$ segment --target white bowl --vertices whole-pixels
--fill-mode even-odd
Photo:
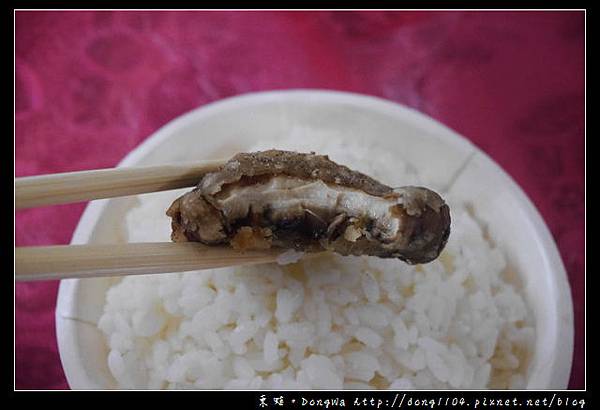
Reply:
[[[530,366],[527,389],[562,389],[567,387],[571,368],[573,344],[573,312],[569,286],[563,264],[551,235],[534,206],[511,178],[486,155],[461,136],[426,116],[403,106],[373,97],[329,91],[293,90],[246,94],[204,106],[174,120],[159,130],[128,155],[119,165],[123,167],[171,163],[186,160],[228,157],[233,152],[246,150],[259,139],[273,139],[288,132],[291,126],[304,126],[319,130],[335,129],[350,139],[372,143],[374,139],[420,171],[424,178],[472,203],[481,219],[502,245],[510,262],[522,275],[525,293],[534,313],[536,326],[536,346]],[[63,280],[60,285],[56,311],[56,330],[62,364],[70,387],[74,389],[103,389],[116,387],[107,365],[108,350],[103,335],[95,326],[103,310],[105,292],[114,279],[100,278],[80,280]],[[133,198],[119,198],[92,202],[87,207],[75,231],[72,244],[107,243],[124,240],[120,226]]]

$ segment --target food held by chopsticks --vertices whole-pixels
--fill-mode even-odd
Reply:
[[[326,156],[275,150],[237,154],[217,171],[206,174],[196,188],[175,200],[166,213],[172,218],[172,240],[176,242],[194,241],[210,245],[228,244],[237,250],[283,248],[306,252],[329,250],[345,255],[369,255],[387,258],[398,258],[412,264],[429,262],[436,259],[446,244],[450,231],[450,217],[449,208],[438,194],[426,188],[418,187],[391,188],[365,175],[333,162]]]

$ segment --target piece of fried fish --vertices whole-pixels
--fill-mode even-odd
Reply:
[[[172,218],[172,240],[176,242],[195,241],[210,245],[229,244],[236,249],[267,249],[273,247],[309,252],[329,250],[345,255],[369,255],[387,258],[398,258],[410,264],[425,263],[436,259],[446,244],[450,231],[450,217],[449,208],[438,194],[426,188],[411,186],[393,189],[365,175],[331,161],[327,156],[276,150],[237,154],[217,171],[205,175],[196,188],[175,200],[166,213]]]

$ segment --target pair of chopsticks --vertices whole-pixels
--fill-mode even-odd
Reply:
[[[196,243],[144,243],[75,245],[32,247],[15,247],[15,280],[41,280],[71,278],[82,278],[186,271],[240,265],[273,262],[282,251],[276,250],[239,252],[227,247],[211,247]],[[211,160],[190,165],[105,169],[29,177],[15,178],[15,205],[17,209],[131,195],[176,189],[195,186],[205,174],[216,170],[225,161]],[[170,204],[165,204],[165,211]]]

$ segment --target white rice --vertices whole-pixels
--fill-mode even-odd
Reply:
[[[365,257],[328,256],[297,261],[298,253],[285,254],[277,264],[182,273],[126,277],[108,290],[104,314],[97,325],[105,335],[109,347],[108,366],[119,388],[186,389],[421,389],[524,388],[535,333],[530,310],[517,283],[508,283],[508,267],[502,249],[491,244],[471,213],[459,200],[445,196],[451,206],[452,232],[446,249],[437,261],[413,267],[399,261]],[[420,179],[416,171],[376,145],[351,144],[329,135],[318,135],[296,128],[288,139],[260,145],[254,149],[277,147],[330,154],[331,159],[366,173],[392,186],[417,184],[437,188]],[[129,241],[165,241],[170,235],[170,222],[163,212],[182,191],[139,196],[138,205],[129,211],[126,219]]]

